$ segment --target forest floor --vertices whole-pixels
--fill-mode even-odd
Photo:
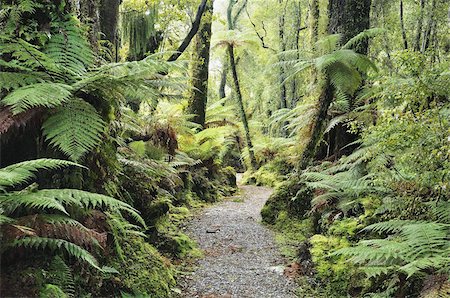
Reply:
[[[285,262],[278,249],[272,231],[261,224],[260,210],[272,192],[270,188],[251,186],[240,186],[240,194],[203,210],[200,214],[187,223],[187,234],[197,241],[205,256],[197,262],[194,272],[183,279],[178,285],[183,289],[182,297],[217,298],[232,298],[269,297],[285,298],[296,297],[294,293],[295,287],[294,281],[283,275]]]

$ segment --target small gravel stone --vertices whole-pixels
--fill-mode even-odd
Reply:
[[[273,233],[260,223],[261,218],[260,211],[273,190],[268,188],[252,186],[241,186],[242,202],[227,201],[208,208],[196,218],[187,224],[187,233],[196,240],[205,253],[205,257],[199,260],[195,271],[180,282],[183,297],[193,298],[197,297],[268,298],[287,298],[296,297],[294,293],[295,283],[282,274],[285,261],[280,254],[275,243]]]

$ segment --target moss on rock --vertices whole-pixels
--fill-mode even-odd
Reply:
[[[171,288],[175,283],[174,276],[174,271],[168,260],[161,256],[157,249],[148,243],[142,237],[130,237],[121,240],[124,256],[123,262],[116,258],[110,265],[118,270],[120,274],[113,276],[112,280],[117,290],[128,292],[135,294],[144,294],[153,297],[170,297],[171,292]]]

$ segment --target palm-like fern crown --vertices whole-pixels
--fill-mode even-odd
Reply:
[[[152,56],[137,62],[109,64],[95,69],[88,69],[95,63],[95,56],[76,17],[69,15],[58,17],[52,21],[48,39],[38,46],[22,38],[15,36],[12,30],[10,34],[0,35],[1,68],[0,75],[0,89],[5,96],[0,99],[3,106],[9,107],[14,115],[36,108],[51,108],[51,115],[43,125],[43,132],[46,139],[73,160],[78,161],[101,142],[107,125],[94,107],[102,105],[102,101],[106,101],[108,106],[119,106],[128,97],[138,98],[139,101],[145,100],[152,101],[161,97],[161,90],[166,87],[181,90],[183,86],[178,79],[162,74],[168,72],[170,64],[159,61]],[[25,12],[32,14],[37,13],[34,4],[29,7],[29,1],[22,0],[18,6],[12,6],[2,10],[0,17],[8,27],[14,18],[19,22],[21,14]]]

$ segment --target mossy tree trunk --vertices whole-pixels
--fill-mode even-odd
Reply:
[[[346,43],[349,39],[355,36],[362,31],[369,28],[369,21],[371,0],[329,0],[329,13],[328,33],[333,34],[338,33],[342,35],[342,44]],[[299,164],[299,169],[303,171],[317,156],[317,147],[320,142],[324,128],[328,115],[328,110],[332,101],[334,96],[332,87],[329,80],[325,80],[321,88],[322,89],[317,104],[317,112],[314,120],[310,127],[310,137],[306,145]],[[339,157],[342,153],[342,149],[354,140],[357,136],[349,133],[345,126],[338,126],[330,132],[330,139],[334,141],[330,146],[333,150],[334,156]],[[316,0],[312,0],[311,5],[310,20],[311,40],[312,44],[317,38],[317,22],[319,14]],[[354,50],[359,53],[366,54],[368,49],[368,45],[367,41],[363,41],[355,46]]]
[[[118,59],[118,40],[117,27],[119,15],[119,7],[122,1],[123,0],[101,0],[101,4],[99,13],[100,17],[100,27],[101,31],[104,36],[104,38],[110,42],[110,49],[113,55],[113,58],[117,63]]]
[[[338,33],[342,35],[342,39],[341,43],[344,44],[350,39],[365,30],[369,28],[371,0],[330,0],[330,9],[329,13],[330,19],[328,30],[329,34],[334,34]],[[336,159],[340,158],[342,155],[351,153],[355,148],[355,146],[347,146],[357,140],[357,135],[349,132],[347,127],[344,123],[340,123],[329,133],[330,141],[330,154]],[[353,49],[358,53],[363,54],[367,54],[368,48],[368,43],[366,39],[356,45]],[[354,101],[351,97],[350,105],[353,106]]]
[[[233,79],[236,94],[239,108],[242,122],[244,127],[247,146],[249,151],[250,162],[252,170],[256,170],[258,167],[256,159],[254,154],[252,141],[251,140],[249,127],[244,105],[238,77],[236,65],[233,45],[229,44],[227,47]]]
[[[246,142],[249,153],[250,163],[252,170],[257,170],[258,166],[254,153],[250,133],[247,116],[246,114],[241,90],[237,70],[237,62],[235,57],[234,48],[233,44],[229,43],[227,46],[227,50],[229,61],[229,66],[231,71],[239,109],[240,114],[244,129]],[[247,0],[244,0],[240,7],[239,7],[233,16],[233,9],[238,0],[229,0],[229,4],[227,10],[227,15],[228,29],[233,30],[239,17],[247,4]]]
[[[192,89],[189,96],[189,101],[188,112],[193,115],[192,121],[204,127],[205,123],[205,111],[207,102],[208,88],[208,75],[210,54],[211,31],[213,8],[213,1],[209,0],[203,17],[201,26],[194,40],[194,50],[191,59],[191,67]]]

